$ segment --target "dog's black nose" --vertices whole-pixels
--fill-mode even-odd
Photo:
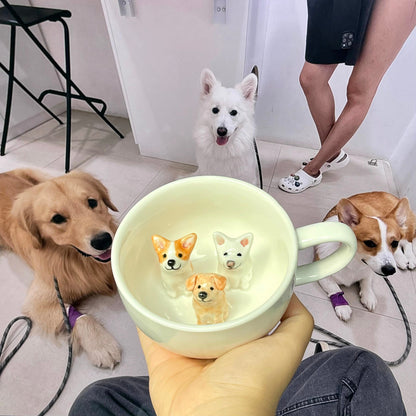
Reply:
[[[104,232],[93,237],[90,242],[91,246],[97,250],[104,250],[108,249],[111,245],[113,240],[112,241],[112,237],[108,232]]]
[[[198,297],[202,300],[206,299],[207,297],[207,293],[203,291],[198,293]]]
[[[381,272],[382,272],[384,276],[388,276],[394,274],[396,271],[395,267],[390,264],[389,264],[387,265],[386,265],[381,268]]]
[[[226,129],[228,128],[222,127],[218,127],[217,130],[217,134],[222,137],[227,135],[228,130]]]
[[[167,262],[168,266],[173,267],[175,264],[175,260],[173,259],[169,259]]]

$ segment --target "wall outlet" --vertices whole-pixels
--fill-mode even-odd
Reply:
[[[119,3],[120,15],[126,17],[131,17],[135,16],[134,7],[134,0],[118,0]]]
[[[226,0],[214,0],[213,22],[213,23],[220,24],[226,24],[227,2]]]

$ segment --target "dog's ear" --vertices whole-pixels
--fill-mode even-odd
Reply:
[[[164,250],[165,250],[169,242],[170,241],[161,236],[157,235],[153,235],[152,238],[153,245],[156,252],[159,253]]]
[[[226,240],[226,236],[223,233],[219,232],[214,232],[213,235],[214,241],[216,245],[220,246],[224,244]]]
[[[79,171],[72,171],[65,176],[76,177],[86,181],[94,187],[99,193],[99,194],[106,206],[116,213],[118,210],[112,202],[109,195],[107,188],[97,179],[91,175],[85,172]]]
[[[249,250],[253,241],[253,234],[251,233],[247,233],[239,237],[239,241],[241,245]]]
[[[224,290],[226,286],[226,281],[227,281],[226,277],[222,276],[223,275],[214,274],[214,281],[216,286],[218,290]]]
[[[23,228],[30,236],[32,246],[36,249],[40,249],[43,245],[43,240],[41,236],[40,231],[38,227],[34,218],[32,201],[33,201],[32,194],[32,189],[31,189],[20,194],[15,201],[12,208],[11,215],[16,218],[17,221],[21,228]]]
[[[402,198],[393,209],[389,215],[393,215],[395,218],[397,222],[400,227],[404,227],[405,225],[410,212],[410,206],[409,202],[407,198]]]
[[[191,250],[192,250],[195,245],[197,239],[197,235],[195,233],[191,233],[181,238],[180,243],[183,248],[190,251]]]
[[[189,291],[193,291],[194,288],[196,283],[196,280],[198,276],[198,274],[195,274],[191,276],[186,280],[186,289]]]
[[[216,80],[215,76],[211,70],[206,68],[201,73],[200,81],[201,83],[201,92],[203,97],[211,94],[214,86],[220,83]]]
[[[251,73],[245,77],[241,83],[236,86],[241,89],[241,91],[244,98],[249,101],[254,103],[256,97],[257,85],[258,80],[255,74]]]
[[[353,204],[352,202],[347,199],[341,199],[337,205],[337,209],[339,221],[351,227],[353,227],[359,224],[361,220],[362,214]]]

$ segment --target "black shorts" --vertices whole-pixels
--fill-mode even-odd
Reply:
[[[373,6],[374,0],[308,0],[308,20],[305,58],[307,62],[318,64],[327,64],[344,63],[347,65],[355,65],[361,51]]]

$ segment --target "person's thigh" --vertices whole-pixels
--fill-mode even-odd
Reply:
[[[399,388],[395,379],[387,365],[376,355],[368,351],[354,347],[346,347],[339,349],[319,353],[302,361],[291,382],[281,397],[277,410],[276,415],[281,416],[339,416],[343,415],[372,416],[380,415],[393,416],[402,416],[406,415]]]
[[[372,14],[361,54],[352,72],[350,79],[350,84],[355,85],[358,89],[361,84],[370,94],[374,95],[381,80],[387,70],[397,55],[406,40],[416,25],[416,0],[376,0]]]
[[[95,415],[104,416],[129,416],[133,415],[138,416],[157,416],[152,405],[149,392],[149,381],[148,377],[129,377],[125,376],[105,379],[96,382],[86,387],[77,398],[70,410],[69,416],[91,416]]]

